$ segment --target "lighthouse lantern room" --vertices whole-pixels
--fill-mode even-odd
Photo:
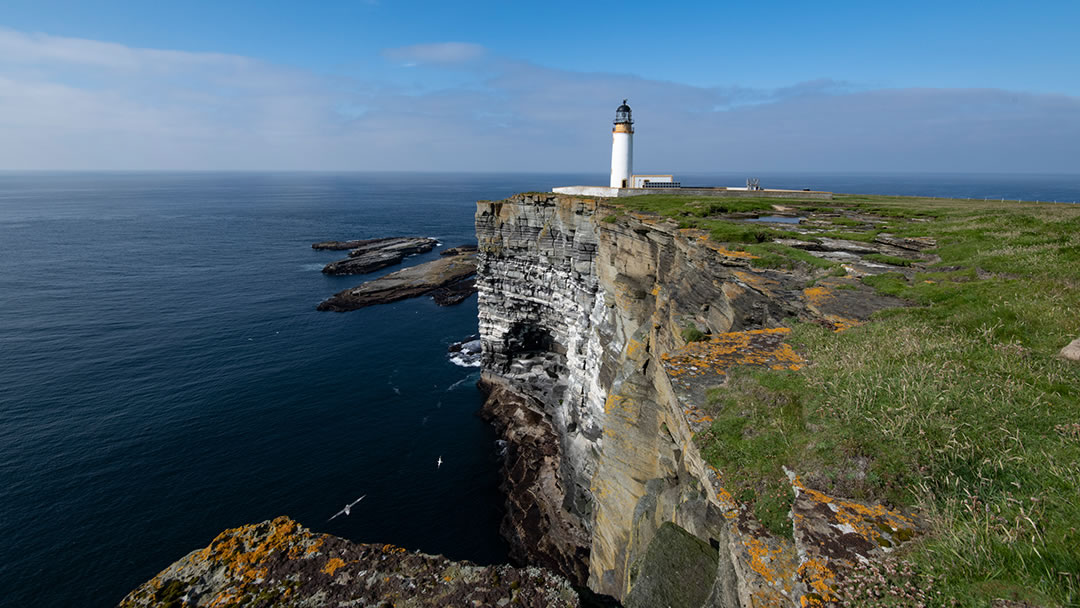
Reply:
[[[633,121],[631,117],[631,109],[627,104],[625,98],[616,111],[616,117],[614,121],[611,166],[610,188],[629,188],[632,172],[633,142]]]

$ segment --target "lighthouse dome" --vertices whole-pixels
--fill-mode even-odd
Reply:
[[[625,98],[622,103],[616,110],[615,124],[625,123],[632,124],[633,122],[631,118],[631,108],[627,105],[627,101]]]

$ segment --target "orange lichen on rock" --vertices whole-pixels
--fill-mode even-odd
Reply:
[[[290,558],[294,559],[299,555],[293,550],[301,544],[307,546],[312,537],[311,533],[305,531],[297,535],[299,524],[285,517],[280,517],[270,522],[270,533],[253,543],[246,542],[259,534],[255,526],[246,526],[236,529],[228,530],[218,535],[211,544],[196,555],[196,559],[209,560],[226,565],[231,576],[247,579],[257,579],[265,576],[265,568],[259,566],[270,554],[279,549],[286,551]]]
[[[829,315],[825,319],[833,325],[833,331],[839,333],[847,330],[862,324],[859,320]]]
[[[814,286],[803,290],[803,295],[811,306],[819,307],[825,304],[826,301],[832,297],[831,291],[827,288],[823,286]]]
[[[338,569],[345,566],[345,561],[339,558],[336,557],[329,559],[323,568],[322,572],[332,576],[335,572]]]
[[[814,502],[829,505],[829,509],[833,512],[834,525],[846,532],[852,532],[859,535],[865,540],[874,542],[875,546],[879,545],[882,533],[908,538],[914,532],[915,524],[913,519],[883,505],[867,505],[860,503],[831,497],[819,491],[805,487],[800,478],[796,477],[791,483],[798,497],[805,497]],[[907,529],[908,533],[900,532]]]
[[[709,373],[722,374],[729,368],[740,365],[765,366],[775,369],[799,369],[804,361],[791,347],[781,340],[792,331],[786,327],[717,334],[706,341],[692,343],[676,352],[663,354],[661,358],[669,376],[699,376]]]
[[[772,583],[776,580],[777,574],[770,565],[772,555],[780,550],[770,550],[763,540],[756,538],[750,538],[743,541],[743,544],[747,551],[750,557],[750,567],[758,574],[768,582]]]
[[[731,271],[737,279],[745,285],[765,295],[772,295],[773,289],[778,286],[777,282],[773,280],[752,272],[748,272],[737,270]]]
[[[817,607],[822,606],[827,602],[832,602],[838,599],[830,583],[834,580],[835,576],[822,560],[814,559],[808,559],[798,567],[798,574],[802,581],[806,584],[808,591],[800,597],[800,604],[805,607],[810,606]]]

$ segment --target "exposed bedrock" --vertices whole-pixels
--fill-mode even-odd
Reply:
[[[460,303],[475,291],[473,276],[476,271],[476,253],[465,252],[438,258],[429,262],[400,270],[342,291],[321,302],[316,309],[322,311],[345,312],[379,304],[425,295],[432,295],[437,304],[446,306]]]
[[[707,606],[796,605],[829,597],[809,593],[813,552],[768,535],[749,514],[724,498],[717,471],[704,462],[693,441],[691,392],[674,389],[662,356],[687,347],[681,331],[689,326],[710,335],[778,327],[785,318],[815,319],[837,324],[862,321],[872,311],[898,301],[872,300],[866,291],[852,292],[860,307],[835,304],[826,288],[806,289],[810,271],[752,268],[748,254],[723,248],[700,231],[686,230],[651,216],[619,213],[594,199],[544,193],[518,195],[502,201],[480,201],[477,208],[479,320],[485,383],[492,392],[484,411],[510,446],[505,471],[509,518],[503,527],[520,558],[555,569],[573,580],[586,571],[588,588],[638,606],[648,605],[671,584],[662,580],[671,553],[709,546],[717,561],[691,559],[686,568],[713,573],[680,580],[691,588],[670,605]],[[677,527],[658,534],[665,523]],[[818,513],[808,506],[800,514]]]
[[[122,608],[151,607],[163,608],[231,606],[257,606],[281,608],[344,606],[398,606],[416,608],[456,606],[481,606],[578,607],[577,595],[565,579],[537,567],[517,568],[505,565],[481,566],[411,551],[388,544],[363,544],[328,535],[311,532],[284,516],[273,520],[223,531],[205,548],[191,552],[130,593],[118,604]]]
[[[357,241],[332,241],[312,244],[312,248],[337,250],[350,249],[348,258],[327,264],[323,269],[323,273],[333,275],[349,275],[370,273],[383,268],[400,263],[406,256],[431,251],[438,243],[437,239],[422,237],[390,237]]]

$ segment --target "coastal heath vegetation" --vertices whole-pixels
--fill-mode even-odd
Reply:
[[[935,604],[985,606],[1000,599],[1046,606],[1080,606],[1080,363],[1063,359],[1057,352],[1080,334],[1080,205],[837,195],[834,207],[847,214],[876,216],[881,222],[869,231],[836,234],[849,240],[872,240],[886,221],[889,234],[935,238],[937,261],[861,279],[864,284],[911,302],[910,306],[880,311],[871,322],[838,333],[812,323],[794,322],[791,342],[808,363],[800,372],[734,369],[725,387],[711,391],[708,405],[716,422],[697,438],[705,456],[726,474],[765,526],[776,533],[791,536],[786,509],[791,499],[781,465],[798,470],[807,484],[831,493],[908,509],[920,516],[924,533],[897,551],[906,580],[931,581],[935,593],[889,599],[886,605]],[[657,199],[641,205],[680,220],[702,220],[671,201]],[[779,257],[792,255],[765,243],[758,248]],[[910,266],[909,259],[877,259],[886,264]],[[752,242],[724,233],[727,243]],[[744,209],[762,208],[750,199]],[[856,222],[833,221],[846,229]]]

